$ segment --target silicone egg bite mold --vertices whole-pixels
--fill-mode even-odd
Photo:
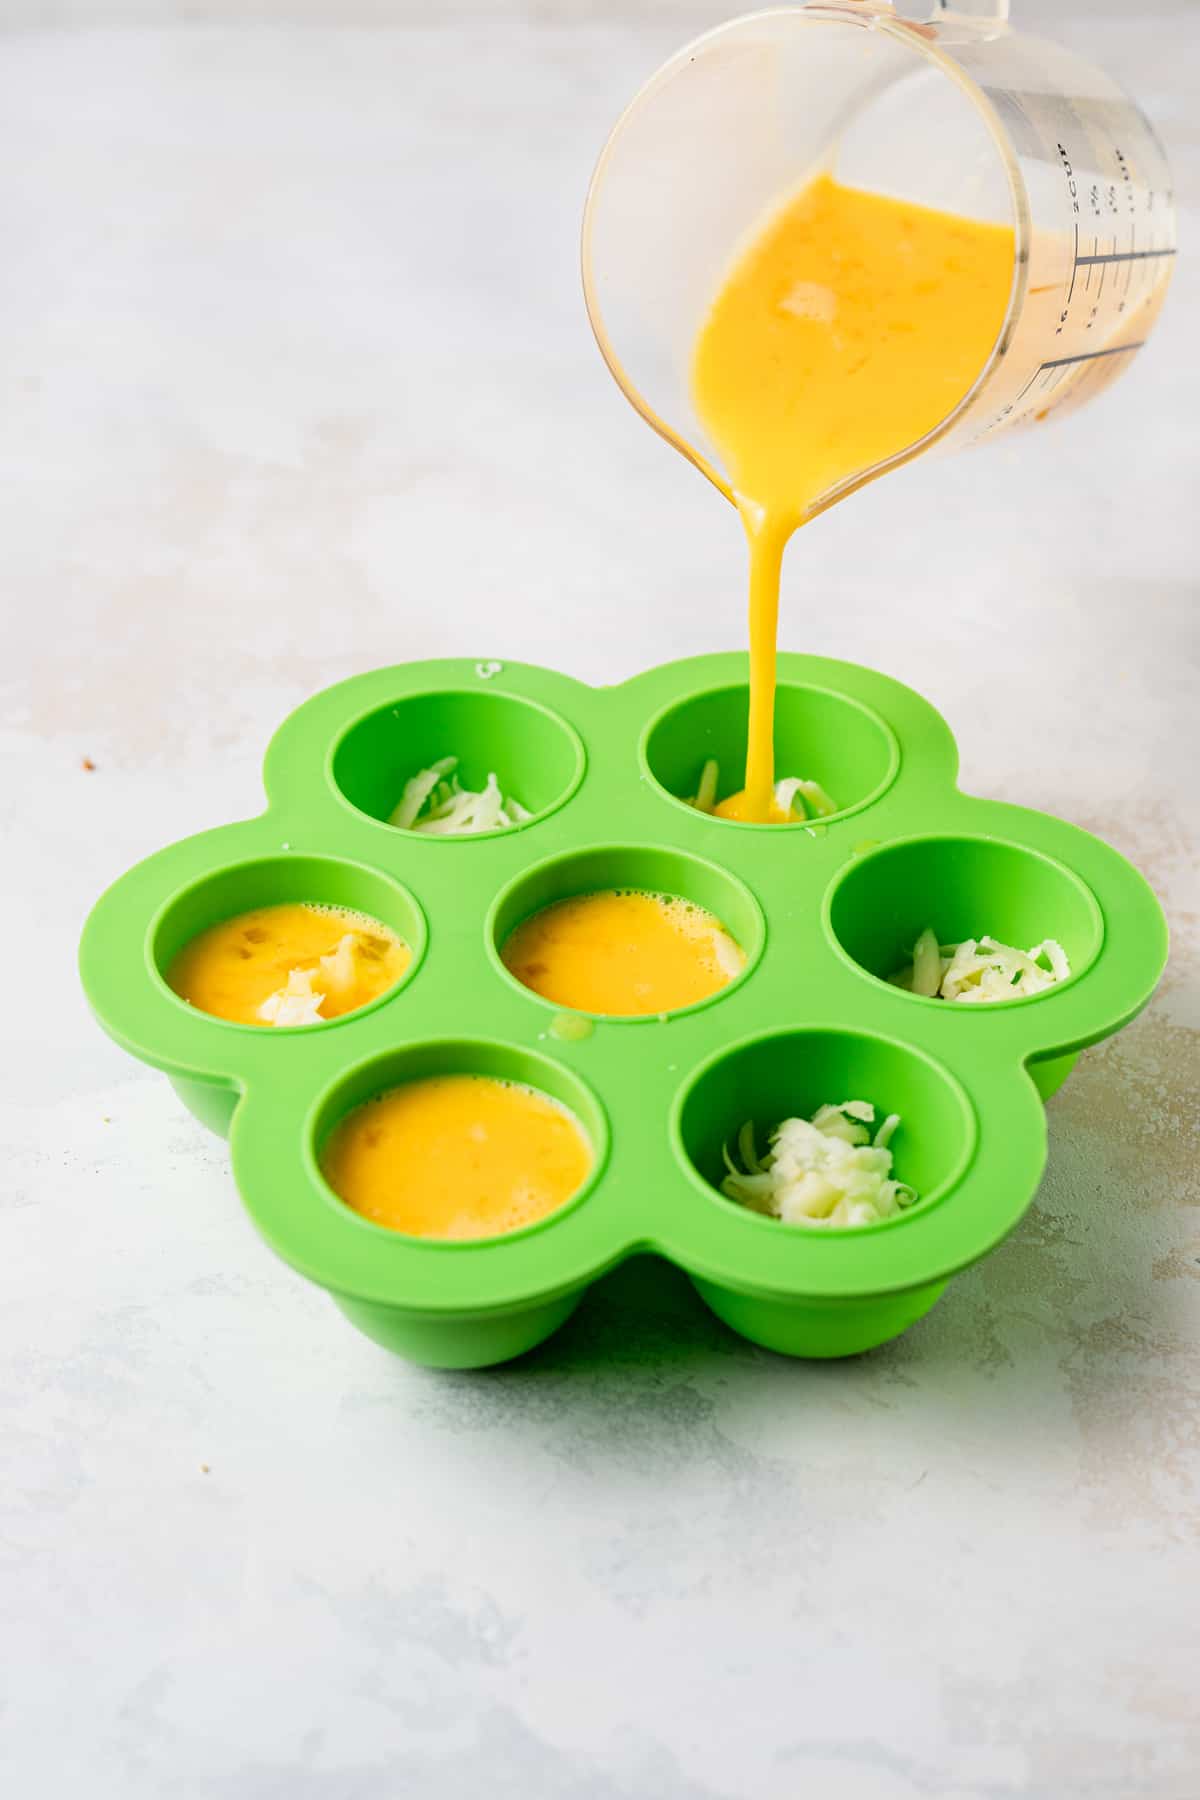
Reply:
[[[438,660],[377,671],[322,691],[285,720],[265,758],[266,813],[177,843],[136,866],[99,900],[80,951],[84,986],[102,1026],[132,1054],[165,1071],[195,1115],[230,1136],[234,1177],[254,1223],[274,1249],[378,1342],[428,1364],[468,1368],[507,1359],[538,1343],[567,1318],[590,1283],[634,1252],[655,1252],[685,1269],[702,1297],[734,1330],[777,1351],[806,1356],[848,1355],[893,1337],[932,1306],[952,1274],[979,1259],[1015,1226],[1035,1192],[1046,1156],[1043,1099],[1064,1079],[1077,1052],[1127,1023],[1150,997],[1166,955],[1163,915],[1144,880],[1105,843],[1048,816],[957,792],[955,743],[943,719],[911,689],[856,665],[785,653],[778,664],[777,770],[820,781],[842,809],[820,825],[756,826],[713,819],[685,804],[709,755],[721,760],[722,792],[738,784],[746,734],[745,657],[725,654],[662,666],[613,689],[595,690],[538,667]],[[349,1108],[399,1082],[454,1071],[523,1081],[567,1104],[592,1142],[589,1181],[561,1211],[508,1236],[450,1243],[401,1235],[367,1221],[338,1201],[318,1170],[322,1143]],[[560,1038],[562,1011],[514,981],[498,950],[518,922],[554,899],[612,886],[680,894],[715,913],[745,951],[744,971],[716,996],[666,1016],[597,1019],[589,1036]],[[413,949],[400,984],[358,1013],[285,1030],[232,1024],[195,1011],[169,989],[163,971],[195,932],[244,910],[291,899],[354,907],[394,927]],[[778,1120],[852,1097],[901,1114],[893,1170],[921,1199],[885,1223],[840,1230],[786,1226],[721,1197],[722,1146],[748,1117],[764,1135]],[[1022,946],[1057,937],[1070,956],[1071,978],[1034,997],[973,1007],[918,997],[886,983],[926,924],[945,942],[986,934]],[[409,775],[444,754],[458,754],[464,783],[480,787],[489,770],[534,816],[520,827],[467,837],[423,836],[384,823]]]

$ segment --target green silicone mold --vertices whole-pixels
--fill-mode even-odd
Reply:
[[[1077,1052],[1128,1022],[1151,995],[1166,955],[1164,918],[1145,881],[1106,844],[1057,819],[957,792],[955,744],[943,719],[913,691],[861,667],[807,656],[780,656],[776,766],[821,781],[843,810],[821,826],[757,827],[703,817],[683,802],[710,754],[734,786],[745,750],[745,657],[724,654],[662,666],[612,690],[594,690],[539,667],[436,661],[379,670],[321,692],[285,721],[267,752],[265,814],[179,842],[135,867],[102,897],[88,921],[80,954],[84,984],[101,1025],[132,1054],[165,1071],[196,1116],[231,1136],[233,1170],[248,1211],[266,1240],[376,1341],[433,1366],[475,1367],[517,1355],[554,1331],[597,1277],[634,1252],[652,1251],[683,1267],[706,1302],[739,1333],[785,1354],[835,1357],[893,1337],[932,1306],[950,1276],[985,1255],[1017,1222],[1035,1192],[1046,1156],[1043,1099],[1064,1079]],[[324,1138],[349,1107],[409,1077],[465,1070],[522,1080],[566,1102],[592,1138],[596,1165],[587,1186],[560,1212],[520,1233],[481,1242],[430,1242],[387,1232],[344,1207],[322,1181],[317,1161]],[[665,889],[713,909],[748,952],[744,974],[716,997],[662,1019],[599,1019],[588,1037],[560,1040],[556,1009],[512,980],[497,948],[518,920],[554,898],[616,884]],[[234,1025],[199,1014],[172,994],[161,974],[178,948],[205,925],[255,905],[300,898],[358,907],[397,928],[415,951],[404,981],[369,1007],[335,1022],[285,1031]],[[761,1125],[852,1096],[901,1113],[895,1171],[922,1195],[912,1211],[880,1225],[834,1232],[791,1228],[745,1211],[718,1194],[722,1144],[748,1116]],[[973,1008],[911,996],[885,982],[927,923],[946,941],[987,932],[1021,945],[1056,936],[1071,957],[1072,979],[1034,998]],[[456,840],[396,831],[383,822],[406,777],[434,756],[458,752],[466,781],[481,784],[489,770],[535,814],[522,828]]]

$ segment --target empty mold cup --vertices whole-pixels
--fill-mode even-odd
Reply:
[[[919,933],[930,927],[943,945],[987,934],[1004,943],[1030,950],[1047,938],[1058,940],[1067,954],[1074,982],[1089,968],[1103,943],[1104,922],[1095,898],[1076,874],[1049,856],[1021,844],[965,835],[914,837],[888,845],[850,866],[832,893],[829,911],[830,926],[839,949],[863,971],[881,982],[906,964]],[[1030,1072],[1043,1098],[1048,1098],[1064,1081],[1077,1059],[1072,1055],[1030,1061]],[[1027,1007],[1060,996],[1064,983],[1043,993],[988,1005]],[[945,1008],[945,1001],[907,994],[906,1000],[922,1007]]]
[[[629,1256],[654,1252],[686,1271],[714,1312],[753,1342],[799,1356],[849,1355],[890,1338],[925,1311],[955,1272],[978,1260],[1015,1226],[1036,1190],[1045,1157],[1045,1119],[1034,1081],[1133,1017],[1151,994],[1166,955],[1162,915],[1143,879],[1106,844],[1056,819],[958,793],[954,742],[943,719],[911,689],[853,664],[782,654],[779,759],[826,786],[841,808],[817,830],[734,828],[684,803],[707,756],[738,766],[744,748],[745,660],[730,654],[671,664],[604,691],[523,664],[415,663],[359,676],[316,695],[282,724],[267,753],[268,810],[168,847],[128,872],[97,902],[82,936],[81,975],[97,1019],[122,1046],[167,1074],[201,1118],[230,1134],[234,1177],[249,1215],[272,1248],[374,1340],[422,1363],[477,1367],[525,1352],[562,1324],[592,1282]],[[339,1200],[321,1174],[321,1147],[351,1109],[396,1085],[456,1071],[519,1082],[561,1102],[580,1124],[595,1157],[587,1181],[558,1211],[499,1236],[443,1241],[380,1226]],[[615,887],[674,894],[715,916],[746,953],[741,973],[703,1000],[659,1016],[589,1018],[589,1030],[556,1031],[555,1007],[508,974],[499,952],[515,926],[556,900]],[[412,966],[390,993],[335,1020],[281,1030],[225,1023],[184,1004],[163,978],[173,956],[197,931],[239,912],[285,899],[356,909],[392,927],[413,949]],[[764,1141],[777,1123],[853,1098],[899,1114],[894,1171],[920,1198],[898,1216],[869,1226],[816,1229],[755,1215],[720,1194],[723,1147],[749,1118]],[[992,933],[1024,946],[1054,935],[1071,956],[1072,978],[1028,1001],[975,1007],[918,999],[886,981],[927,924],[945,938]],[[448,753],[476,783],[494,769],[535,815],[519,828],[454,839],[383,827],[407,778]]]
[[[954,1191],[970,1162],[976,1139],[975,1119],[966,1093],[945,1068],[903,1043],[861,1032],[825,1029],[782,1031],[756,1038],[712,1059],[688,1088],[676,1115],[677,1142],[705,1200],[723,1209],[772,1254],[801,1266],[808,1259],[818,1280],[829,1235],[847,1241],[902,1232]],[[749,1121],[761,1154],[777,1124],[790,1117],[810,1118],[823,1104],[850,1099],[872,1103],[879,1121],[894,1111],[902,1121],[891,1143],[894,1176],[917,1191],[915,1207],[879,1224],[844,1228],[799,1227],[757,1214],[719,1193],[726,1170],[725,1152]],[[822,1358],[860,1352],[888,1339],[929,1309],[943,1290],[944,1279],[894,1293],[773,1297],[693,1274],[696,1288],[714,1311],[745,1336],[782,1353]]]
[[[373,710],[350,725],[332,751],[332,777],[339,792],[349,804],[372,819],[386,822],[398,802],[407,780],[432,763],[452,754],[458,759],[456,774],[464,787],[479,790],[494,773],[503,794],[516,797],[528,813],[541,818],[564,802],[576,788],[583,772],[583,752],[577,734],[554,713],[538,704],[476,684],[475,690],[449,691],[409,696]]]

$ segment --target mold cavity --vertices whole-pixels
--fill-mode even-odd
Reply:
[[[274,1025],[308,1027],[360,1012],[379,1003],[411,976],[425,947],[426,927],[420,908],[404,887],[375,870],[335,858],[289,855],[257,859],[225,867],[196,881],[172,898],[151,927],[148,953],[160,978],[186,1003],[227,1022],[257,1029]]]
[[[489,1042],[449,1041],[407,1046],[365,1063],[338,1082],[317,1107],[308,1148],[335,1199],[375,1227],[436,1242],[459,1243],[506,1236],[552,1223],[591,1190],[607,1155],[608,1135],[604,1113],[589,1088],[567,1069],[531,1051]]]
[[[676,1112],[677,1143],[698,1179],[729,1205],[752,1217],[742,1205],[719,1195],[725,1173],[724,1146],[736,1154],[737,1133],[750,1120],[761,1156],[774,1129],[787,1118],[811,1119],[821,1106],[853,1100],[871,1103],[878,1123],[893,1112],[902,1120],[891,1140],[894,1178],[915,1190],[918,1199],[900,1218],[917,1214],[957,1176],[968,1160],[974,1143],[974,1119],[966,1096],[947,1071],[914,1049],[870,1034],[832,1029],[778,1031],[741,1044],[711,1060],[691,1081]]]
[[[777,689],[774,742],[776,779],[796,778],[818,784],[840,815],[857,810],[883,793],[895,777],[899,764],[899,749],[893,734],[878,715],[846,696],[821,688],[782,682]],[[749,691],[746,685],[731,685],[694,695],[669,707],[650,724],[642,744],[643,767],[667,797],[684,804],[696,795],[705,763],[715,760],[719,770],[717,802],[742,788],[746,758]]]
[[[616,1018],[660,1018],[704,1003],[730,990],[756,962],[765,940],[761,910],[749,891],[719,866],[680,852],[657,848],[603,847],[550,859],[519,877],[497,898],[488,922],[491,953],[508,976],[554,1007]]]
[[[480,792],[494,774],[501,795],[537,820],[568,800],[582,777],[585,759],[581,739],[560,717],[533,701],[489,690],[416,694],[378,708],[352,724],[335,747],[332,762],[333,781],[346,801],[359,811],[386,824],[398,805],[411,778],[447,757],[458,759],[453,772],[463,788]]]
[[[992,838],[958,836],[903,839],[850,863],[835,884],[828,903],[828,923],[842,953],[868,974],[883,981],[909,963],[916,938],[929,926],[943,946],[986,935],[1025,951],[1051,938],[1064,948],[1074,977],[1095,958],[1104,936],[1101,913],[1089,889],[1065,867],[1036,851]],[[938,1000],[932,1004],[965,1012],[957,1003]],[[1045,996],[1036,994],[1010,1003],[1019,1005]]]

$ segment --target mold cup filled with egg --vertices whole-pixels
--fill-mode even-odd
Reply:
[[[507,970],[532,991],[562,1007],[601,1015],[632,1016],[673,1012],[714,995],[742,972],[744,954],[717,918],[679,896],[634,890],[610,890],[588,893],[553,902],[517,926],[500,951]]]
[[[165,972],[168,984],[184,1001],[202,1011],[234,1023],[282,1027],[318,1024],[353,1012],[377,999],[400,981],[411,960],[411,949],[391,928],[359,912],[314,902],[285,902],[254,908],[207,927],[181,949]]]
[[[427,932],[423,910],[401,883],[373,868],[337,857],[278,853],[233,861],[174,890],[149,925],[146,954],[156,990],[170,996],[172,1006],[209,1030],[281,1040],[308,1036],[371,1014],[413,979],[425,948]],[[171,1079],[190,1110],[212,1129],[227,1132],[239,1093],[235,1083],[198,1078],[182,1068]]]
[[[297,1197],[343,1267],[333,1297],[349,1319],[376,1342],[432,1367],[479,1367],[520,1355],[558,1328],[574,1309],[587,1284],[569,1276],[580,1238],[594,1246],[605,1227],[594,1209],[594,1193],[607,1168],[611,1145],[608,1117],[589,1084],[555,1058],[512,1043],[465,1037],[417,1040],[376,1054],[338,1073],[309,1116],[306,1127],[306,1183]],[[293,1230],[293,1213],[260,1219],[269,1232]],[[406,1305],[384,1300],[397,1279],[409,1290]],[[550,1292],[541,1283],[530,1270],[554,1270]],[[477,1296],[490,1288],[489,1303],[480,1307]]]
[[[664,1018],[711,1001],[742,978],[762,944],[762,920],[748,891],[718,866],[672,852],[612,848],[559,858],[532,871],[501,896],[489,928],[495,953],[508,976],[556,1008],[612,1019]]]
[[[578,1121],[562,1103],[523,1083],[457,1071],[429,1076],[390,1089],[359,1105],[338,1124],[323,1148],[321,1170],[338,1197],[363,1218],[389,1230],[424,1238],[459,1241],[501,1236],[532,1225],[563,1207],[585,1183],[595,1159]]]

